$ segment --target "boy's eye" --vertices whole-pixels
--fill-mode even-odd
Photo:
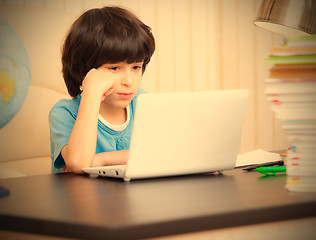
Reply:
[[[117,71],[119,68],[115,66],[116,67],[110,67],[109,69],[113,71]]]
[[[133,66],[133,69],[135,70],[139,70],[143,67],[139,66]]]

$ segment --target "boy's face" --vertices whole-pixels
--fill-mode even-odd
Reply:
[[[143,62],[133,63],[129,64],[125,62],[118,62],[120,63],[108,64],[104,64],[99,68],[105,68],[116,79],[113,87],[113,91],[110,95],[106,97],[102,103],[102,105],[106,105],[113,108],[126,108],[130,103],[137,93],[140,86],[142,74],[142,70]]]

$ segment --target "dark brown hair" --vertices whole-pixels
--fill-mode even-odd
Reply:
[[[155,50],[155,41],[150,28],[142,22],[132,13],[124,9],[117,7],[103,7],[105,8],[92,9],[82,14],[72,25],[64,42],[62,53],[62,73],[69,93],[72,97],[76,97],[81,92],[80,87],[85,76],[90,69],[97,68],[106,63],[110,63],[125,62],[130,63],[143,61],[143,73]]]

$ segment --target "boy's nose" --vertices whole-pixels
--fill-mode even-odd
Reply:
[[[132,85],[133,81],[132,73],[130,71],[126,71],[123,76],[121,82],[122,85],[128,86]]]

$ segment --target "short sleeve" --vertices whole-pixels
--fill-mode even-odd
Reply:
[[[67,109],[63,107],[59,106],[60,107],[53,107],[49,115],[50,133],[51,154],[51,158],[53,162],[52,166],[59,169],[65,165],[64,159],[62,158],[61,153],[62,148],[68,143],[75,121],[75,116]]]

